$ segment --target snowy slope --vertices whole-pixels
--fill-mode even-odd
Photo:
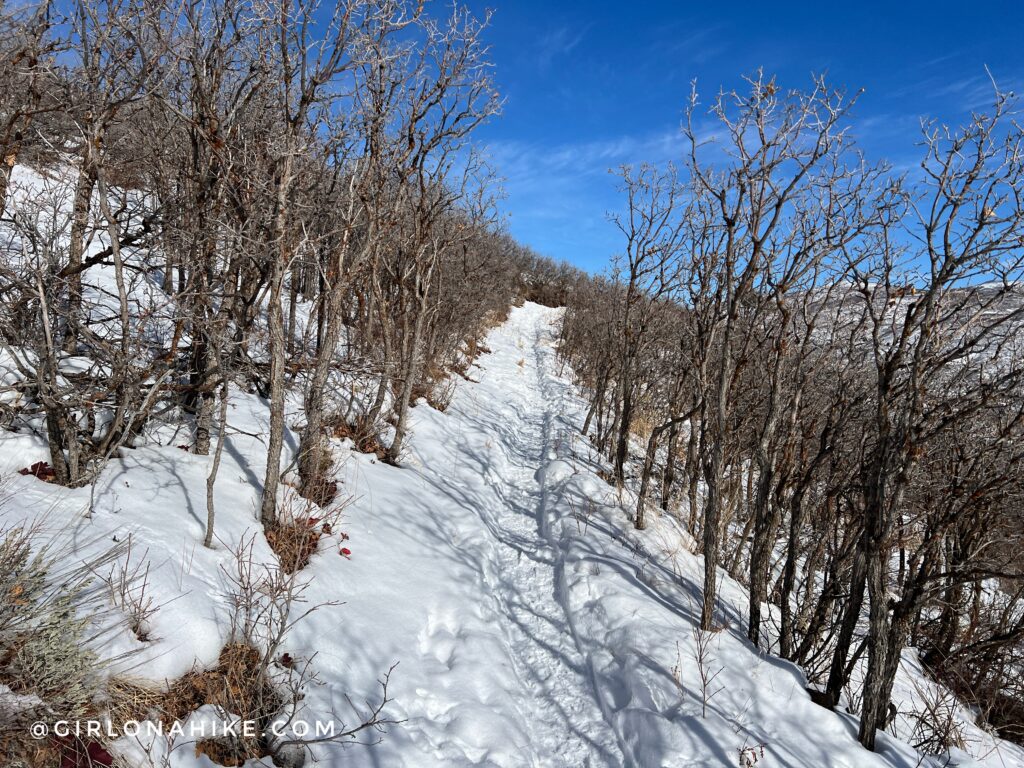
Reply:
[[[376,680],[396,661],[387,716],[399,720],[375,747],[319,745],[312,749],[322,765],[427,768],[434,766],[642,766],[736,766],[745,757],[759,766],[934,766],[895,738],[880,739],[880,755],[859,748],[854,719],[813,705],[799,669],[755,650],[744,638],[745,590],[724,576],[719,620],[725,628],[707,639],[703,666],[697,660],[701,559],[686,549],[686,537],[669,517],[656,518],[641,535],[632,530],[612,489],[595,475],[598,466],[579,431],[584,406],[554,357],[559,311],[527,303],[485,342],[492,352],[480,358],[444,414],[421,402],[413,411],[413,439],[399,469],[337,443],[342,492],[350,497],[341,526],[352,558],[338,556],[339,538],[325,542],[307,569],[309,604],[327,603],[294,627],[286,647],[293,656],[311,656],[322,683],[308,689],[303,716],[312,722],[334,712],[351,723],[376,694]],[[132,533],[136,558],[146,554],[152,565],[150,580],[162,606],[153,619],[152,642],[143,644],[124,633],[108,652],[140,647],[131,673],[158,681],[214,661],[227,630],[223,568],[246,531],[254,531],[266,418],[265,403],[242,393],[232,399],[230,432],[217,489],[219,547],[211,551],[201,546],[207,459],[177,449],[186,440],[167,431],[110,466],[98,486],[92,516],[86,519],[89,489],[67,491],[18,475],[9,481],[6,516],[40,517],[60,540],[76,541],[81,554]],[[36,437],[0,432],[0,461],[5,472],[46,456]],[[971,751],[988,765],[1024,766],[1024,752],[971,729]],[[180,742],[167,761],[180,768],[213,765]],[[706,697],[701,690],[701,665],[712,680]],[[265,542],[257,536],[256,556],[271,558]],[[302,422],[295,403],[287,420],[292,428]],[[914,681],[902,673],[899,691],[911,690]]]

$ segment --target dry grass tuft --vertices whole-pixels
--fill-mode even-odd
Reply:
[[[168,694],[165,688],[147,681],[115,676],[108,681],[106,693],[108,698],[107,710],[111,721],[115,726],[131,721],[140,722],[155,717],[159,717],[164,710],[165,700]]]
[[[263,656],[259,651],[244,643],[233,642],[225,645],[220,654],[217,666],[208,670],[194,670],[175,681],[165,695],[159,709],[165,721],[182,721],[203,705],[213,705],[241,717],[242,721],[255,721],[258,726],[257,731],[262,732],[269,724],[268,715],[279,710],[283,703],[279,694],[266,676]],[[269,753],[264,743],[258,738],[248,738],[240,735],[236,738],[203,740],[196,744],[196,755],[205,754],[219,764],[229,766],[242,765],[247,759],[264,757]]]
[[[430,389],[426,396],[427,402],[431,407],[440,412],[445,412],[450,404],[455,392],[455,384],[454,380],[448,379],[444,379],[435,383]]]
[[[379,437],[371,424],[367,423],[364,419],[359,419],[351,423],[339,418],[331,424],[332,436],[338,439],[348,439],[352,440],[355,450],[361,453],[372,453],[380,460],[385,460],[387,453],[387,449],[380,441]]]
[[[281,520],[271,526],[265,527],[265,533],[268,543],[277,556],[285,573],[293,573],[305,567],[318,548],[322,530],[308,520]]]
[[[281,696],[267,677],[265,660],[260,652],[248,644],[233,641],[222,649],[216,666],[207,670],[194,669],[165,688],[123,677],[110,679],[108,712],[115,729],[130,721],[158,720],[168,725],[184,721],[203,705],[212,705],[258,724],[258,733],[268,726],[271,713],[278,711],[284,703]],[[196,745],[196,756],[204,754],[216,763],[225,766],[240,766],[248,759],[265,757],[270,754],[265,743],[258,737],[246,737],[241,735],[199,741]],[[50,763],[38,763],[41,767]]]
[[[237,740],[224,738],[226,739],[206,739],[197,741],[195,745],[195,757],[206,756],[212,762],[218,765],[233,768],[244,765],[250,757],[246,748]],[[263,754],[258,757],[267,756]]]

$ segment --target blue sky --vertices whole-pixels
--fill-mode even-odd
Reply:
[[[872,157],[902,165],[918,161],[919,118],[926,115],[957,123],[973,108],[983,108],[991,93],[986,64],[1003,88],[1024,91],[1024,2],[918,2],[723,3],[506,0],[469,1],[474,11],[495,10],[489,35],[498,84],[506,99],[503,115],[481,130],[479,137],[507,184],[503,208],[514,236],[547,256],[570,261],[593,272],[601,269],[620,245],[605,213],[619,207],[615,178],[607,171],[624,163],[663,162],[678,156],[682,148],[678,130],[692,78],[703,93],[741,86],[741,77],[762,66],[786,88],[807,86],[812,72],[825,72],[834,84],[865,91],[855,111],[857,140]]]

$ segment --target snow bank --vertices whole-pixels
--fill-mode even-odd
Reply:
[[[294,628],[286,648],[293,657],[311,657],[322,684],[308,686],[302,718],[356,722],[377,694],[377,680],[395,662],[388,716],[403,721],[371,748],[318,745],[311,749],[323,765],[428,768],[435,766],[736,766],[744,755],[758,766],[916,766],[929,764],[903,743],[887,737],[875,755],[857,745],[855,719],[812,704],[800,669],[756,650],[743,636],[746,590],[723,575],[719,619],[725,628],[706,639],[697,633],[703,562],[686,548],[687,537],[670,517],[655,517],[647,532],[633,532],[613,490],[595,475],[600,465],[579,433],[584,408],[567,376],[559,375],[554,346],[559,311],[527,303],[485,340],[492,353],[479,359],[472,383],[461,381],[445,414],[421,404],[412,411],[412,440],[399,469],[336,442],[342,493],[350,498],[343,520],[306,569],[309,606],[324,604]],[[263,400],[239,393],[231,396],[230,428],[216,491],[218,546],[202,548],[208,459],[177,448],[188,440],[167,427],[107,468],[90,506],[89,489],[66,491],[25,476],[9,480],[7,517],[43,517],[54,537],[100,543],[132,536],[134,554],[151,562],[150,586],[161,607],[154,617],[151,643],[122,635],[112,653],[135,647],[130,673],[159,681],[214,662],[227,631],[225,568],[246,531],[255,531],[267,415]],[[9,469],[46,457],[43,445],[31,436],[0,432],[0,464]],[[993,741],[972,726],[973,752],[981,765],[1024,766],[1024,751]],[[188,748],[172,751],[169,764],[183,768],[209,764]],[[285,421],[294,428],[302,423],[295,401]],[[256,557],[272,557],[262,537],[257,537]],[[920,671],[903,670],[899,691]],[[343,530],[351,558],[338,555]],[[714,678],[703,691],[701,670]]]

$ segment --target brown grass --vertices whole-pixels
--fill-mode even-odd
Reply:
[[[321,467],[315,481],[299,486],[296,490],[304,498],[321,508],[326,508],[336,499],[338,492],[338,482],[330,476],[333,466],[333,461],[328,451],[323,451],[324,455],[328,457],[327,461],[321,463]]]
[[[435,362],[429,361],[426,365],[422,374],[422,378],[414,384],[410,393],[409,405],[413,408],[420,398],[425,399],[431,407],[443,411],[447,404],[442,402],[438,396],[438,390],[444,386],[449,372]],[[443,407],[438,407],[439,403]]]
[[[322,532],[316,525],[308,520],[281,520],[270,526],[265,527],[265,533],[268,543],[277,556],[284,572],[290,574],[305,567],[312,556],[317,551]]]
[[[215,667],[205,670],[195,669],[175,681],[166,689],[128,678],[116,678],[110,681],[109,692],[110,696],[109,711],[115,729],[127,721],[159,720],[168,725],[183,721],[202,706],[210,704],[236,714],[246,721],[255,721],[261,732],[284,703],[266,676],[264,660],[260,652],[245,643],[228,643],[222,650]],[[266,757],[269,753],[265,744],[258,738],[240,736],[200,740],[195,745],[195,755],[207,755],[215,763],[225,766],[240,766],[248,759]],[[29,765],[47,766],[60,764],[42,762]]]
[[[125,677],[113,677],[108,681],[107,692],[109,699],[108,710],[111,721],[115,726],[130,721],[141,722],[163,712],[164,702],[168,691],[162,687],[149,682]]]
[[[652,415],[640,413],[634,416],[629,430],[632,435],[643,442],[647,441],[655,425],[655,421]]]
[[[352,440],[355,450],[361,453],[373,453],[379,460],[384,460],[387,454],[387,450],[371,426],[360,419],[352,424],[338,417],[331,425],[332,435],[338,439],[348,439]]]
[[[445,412],[450,404],[455,392],[455,388],[454,381],[447,379],[443,379],[434,383],[426,397],[429,405],[436,410],[440,412]]]
[[[222,649],[216,667],[206,670],[195,669],[175,681],[166,689],[129,678],[113,678],[108,685],[110,719],[116,729],[130,721],[158,720],[168,725],[185,720],[196,710],[207,704],[218,706],[247,720],[256,721],[261,730],[282,704],[280,697],[266,677],[263,659],[259,651],[243,643],[230,643]],[[201,740],[196,745],[196,755],[205,754],[221,766],[240,766],[248,759],[264,757],[269,753],[259,739],[239,737]],[[29,764],[43,766],[61,764],[41,762]]]
[[[176,680],[166,694],[160,709],[166,721],[182,721],[202,705],[211,704],[238,715],[245,721],[255,721],[261,731],[283,703],[265,674],[265,666],[260,652],[248,645],[236,642],[227,644],[221,651],[217,666],[208,670],[195,670]],[[264,757],[269,753],[259,739],[240,737],[236,739],[208,739],[196,743],[196,755],[205,754],[215,762],[227,766],[241,766],[247,759]]]
[[[260,757],[265,756],[266,750],[258,750],[264,754],[250,755],[244,744],[239,741],[231,739],[204,739],[196,742],[194,752],[195,756],[206,755],[214,764],[233,768],[244,765],[250,757]]]
[[[5,765],[16,765],[20,763],[30,768],[48,768],[52,766],[61,766],[64,749],[57,739],[46,739],[38,740],[32,739],[24,732],[16,732],[12,729],[5,733],[0,733],[0,760]]]

